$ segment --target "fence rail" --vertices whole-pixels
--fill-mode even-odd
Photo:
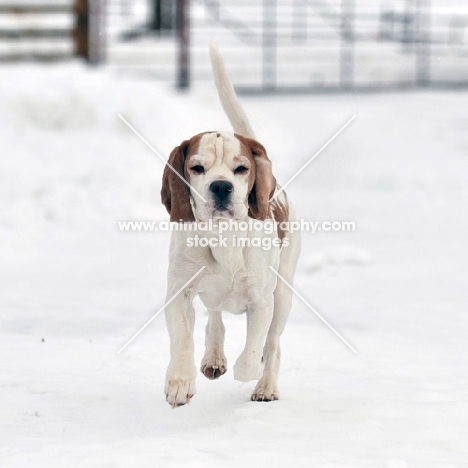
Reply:
[[[76,0],[66,3],[4,3],[0,5],[0,43],[1,47],[0,62],[15,62],[23,60],[48,61],[55,61],[66,60],[76,56],[84,58],[92,63],[100,63],[104,62],[105,14],[106,0]]]
[[[0,39],[14,40],[23,39],[38,39],[42,38],[53,39],[69,39],[73,37],[73,31],[70,29],[60,28],[62,29],[52,29],[54,28],[46,29],[32,29],[23,28],[19,29],[0,29]]]
[[[60,14],[58,13],[67,14],[73,12],[73,4],[6,4],[2,4],[0,7],[0,14]]]

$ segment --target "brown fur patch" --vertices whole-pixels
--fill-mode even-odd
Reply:
[[[271,163],[263,146],[255,140],[236,134],[241,143],[242,153],[251,161],[251,168],[249,176],[249,217],[256,219],[265,220],[272,214],[276,222],[280,223],[289,219],[289,211],[287,198],[285,204],[276,199],[271,202],[268,202],[274,193],[277,184],[272,172]],[[278,226],[278,236],[282,241],[286,236],[286,231],[282,229]]]
[[[249,188],[250,192],[248,201],[249,205],[249,214],[251,218],[263,220],[267,219],[270,211],[269,200],[273,194],[276,186],[276,180],[273,175],[271,166],[271,162],[268,157],[265,149],[260,143],[255,140],[236,134],[235,136],[239,139],[243,148],[247,150],[245,154],[253,163],[251,169],[249,179]]]
[[[288,222],[289,218],[289,208],[287,199],[285,193],[283,192],[285,199],[286,199],[284,204],[276,199],[271,202],[272,206],[273,215],[275,220],[278,224],[278,236],[281,241],[285,238],[288,231],[285,230],[280,227],[280,223],[284,222]]]
[[[172,151],[164,170],[161,192],[161,199],[167,210],[170,215],[170,220],[176,222],[193,222],[195,220],[190,202],[190,189],[174,172],[169,165],[183,178],[187,181],[187,169],[186,165],[189,158],[198,151],[201,138],[206,133],[202,133],[182,142],[180,146],[177,147]]]

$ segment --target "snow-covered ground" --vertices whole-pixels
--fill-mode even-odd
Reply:
[[[468,92],[246,98],[242,99],[260,140],[268,147],[278,181],[284,183],[354,113],[358,118],[287,188],[300,217],[309,220],[355,220],[357,232],[305,234],[296,287],[359,352],[355,355],[297,299],[284,336],[280,402],[256,403],[248,401],[255,382],[242,384],[233,380],[231,367],[244,343],[245,317],[226,315],[229,372],[215,383],[199,375],[197,394],[189,405],[173,411],[163,398],[163,383],[169,343],[162,315],[121,354],[116,352],[164,303],[169,237],[167,233],[119,233],[118,220],[167,220],[167,215],[158,198],[163,165],[117,117],[119,112],[165,155],[184,138],[204,130],[229,129],[212,86],[202,86],[185,95],[151,82],[113,81],[106,70],[88,70],[78,63],[53,67],[17,66],[0,69],[0,279],[1,338],[0,343],[0,467],[304,467],[451,468],[467,466],[468,402],[467,248]],[[204,310],[198,303],[196,333],[197,361],[203,356]]]

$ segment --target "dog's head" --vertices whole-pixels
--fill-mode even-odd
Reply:
[[[265,148],[258,141],[228,132],[211,132],[197,135],[186,141],[172,151],[164,171],[161,195],[162,201],[169,213],[171,221],[204,221],[224,218],[241,220],[250,217],[263,220],[270,216],[269,201],[275,190],[276,183]]]

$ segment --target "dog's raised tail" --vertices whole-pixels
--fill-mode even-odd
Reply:
[[[256,138],[246,114],[241,105],[236,94],[233,86],[229,78],[219,49],[214,41],[211,41],[210,49],[210,53],[214,79],[219,95],[221,103],[225,112],[228,117],[235,132],[243,136],[251,138]]]

